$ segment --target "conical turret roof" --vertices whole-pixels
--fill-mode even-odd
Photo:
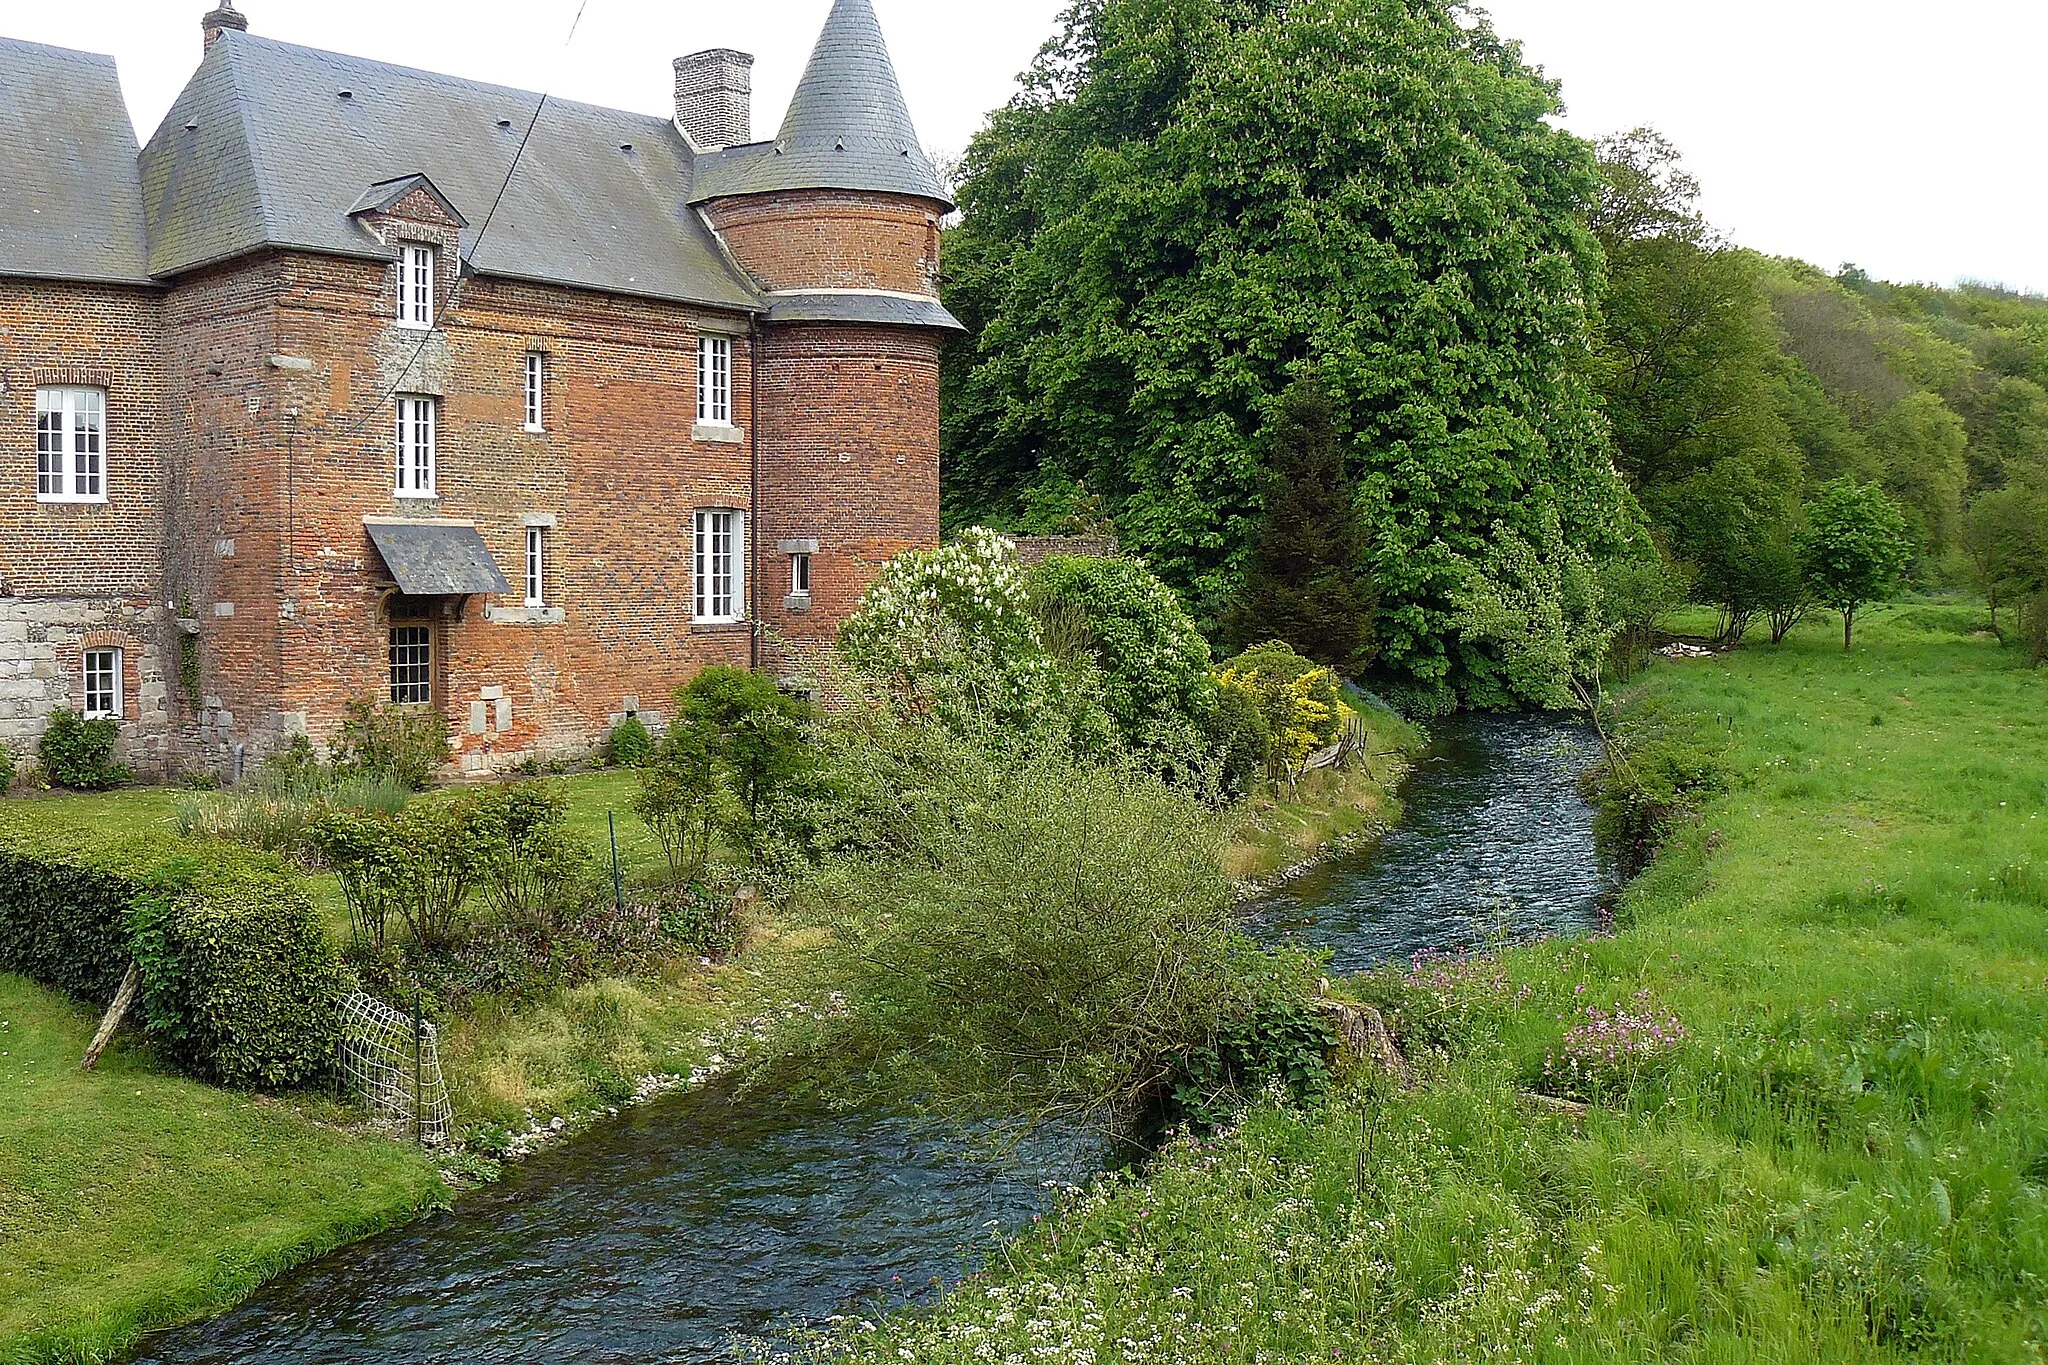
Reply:
[[[870,0],[836,0],[774,143],[715,155],[701,161],[694,199],[806,189],[836,189],[896,193],[951,203],[940,174],[919,143],[884,36]]]

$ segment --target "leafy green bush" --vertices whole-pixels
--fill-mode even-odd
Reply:
[[[1026,717],[1038,707],[1052,665],[1041,640],[1013,543],[993,531],[975,527],[939,550],[905,553],[885,565],[840,633],[840,654],[856,672],[881,682],[905,702],[929,702],[954,720],[972,712],[983,712],[1004,723]]]
[[[382,706],[360,698],[347,704],[344,721],[330,747],[336,772],[345,775],[380,777],[395,781],[414,791],[423,791],[449,759],[449,732],[446,717],[430,706]]]
[[[712,667],[695,676],[676,695],[676,728],[700,734],[732,799],[730,833],[745,847],[756,847],[762,833],[762,817],[778,797],[806,779],[813,766],[813,752],[805,728],[811,717],[811,706],[775,687],[772,679],[740,669]]]
[[[463,812],[454,803],[420,803],[393,817],[347,811],[332,811],[310,826],[307,836],[339,880],[349,907],[356,954],[381,957],[388,943],[391,917],[396,914],[422,949],[439,949],[451,944],[462,925],[462,912],[478,872],[479,855]]]
[[[4,797],[12,788],[17,776],[15,759],[11,750],[6,744],[0,744],[0,797]]]
[[[1266,769],[1275,776],[1296,772],[1313,752],[1339,742],[1347,715],[1335,674],[1300,655],[1284,643],[1274,642],[1253,649],[1221,666],[1215,677],[1222,693],[1235,693],[1260,712],[1269,735]]]
[[[119,736],[118,723],[111,719],[86,720],[75,711],[63,707],[52,713],[38,749],[39,766],[52,785],[80,792],[103,792],[127,785],[134,777],[131,769],[114,761],[114,754]]]
[[[662,938],[676,950],[700,957],[724,960],[738,951],[745,937],[734,898],[698,885],[665,888],[656,893],[653,904],[658,916]]]
[[[641,767],[651,758],[654,748],[654,741],[646,725],[636,716],[629,716],[613,727],[608,738],[607,759],[611,767]]]
[[[1213,1129],[1270,1087],[1278,1087],[1293,1103],[1310,1104],[1324,1097],[1332,1080],[1330,1057],[1339,1040],[1331,1021],[1309,1000],[1308,985],[1312,965],[1305,960],[1288,962],[1275,958],[1273,972],[1248,977],[1251,998],[1240,1003],[1213,1036],[1179,1055],[1172,1081],[1172,1103],[1179,1116],[1201,1129]]]
[[[0,966],[98,1007],[111,1000],[131,960],[142,968],[141,1008],[150,1034],[171,1061],[195,1076],[226,1085],[280,1087],[301,1084],[318,1076],[331,1058],[346,981],[305,887],[275,860],[219,846],[196,848],[162,837],[109,838],[86,831],[46,831],[13,820],[0,824]]]
[[[1265,958],[1237,934],[1232,889],[1219,868],[1219,830],[1205,807],[1134,767],[1083,762],[1058,746],[1018,758],[992,754],[931,724],[908,728],[917,740],[848,750],[846,766],[875,754],[877,771],[849,774],[847,787],[872,792],[885,845],[828,863],[798,899],[822,914],[844,949],[832,956],[856,1016],[830,1053],[870,1083],[899,1088],[956,1112],[1014,1115],[1127,1111],[1156,1100],[1185,1054],[1211,1040],[1235,1016]]]
[[[1044,635],[1050,622],[1060,624],[1070,651],[1094,670],[1096,689],[1126,744],[1136,752],[1178,754],[1200,747],[1198,738],[1215,702],[1209,646],[1173,590],[1137,560],[1053,557],[1031,572],[1026,583],[1031,607]]]
[[[488,903],[500,917],[551,930],[560,928],[598,900],[597,874],[589,851],[578,844],[566,829],[567,802],[560,792],[541,783],[524,782],[478,789],[461,797],[457,812],[476,862],[477,877]]]
[[[209,852],[174,859],[151,872],[133,910],[133,951],[142,971],[142,997],[149,1037],[164,1055],[190,1074],[219,1085],[278,1089],[304,1085],[330,1071],[341,1031],[341,1007],[352,983],[330,947],[319,915],[303,883],[278,864],[240,854]]]
[[[726,796],[718,780],[706,737],[693,727],[673,726],[641,773],[632,807],[661,843],[669,865],[670,876],[674,883],[688,885],[702,876],[710,856],[716,831],[725,820],[720,811]]]
[[[1243,799],[1266,773],[1273,747],[1272,729],[1257,694],[1244,686],[1218,687],[1216,704],[1205,725],[1207,745],[1216,762],[1220,795],[1229,802]]]

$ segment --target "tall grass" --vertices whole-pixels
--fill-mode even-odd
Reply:
[[[410,788],[391,778],[371,776],[335,776],[319,768],[294,770],[264,769],[238,790],[220,795],[182,798],[174,812],[179,830],[184,837],[222,840],[307,861],[313,860],[305,838],[308,827],[330,811],[341,810],[393,815],[404,808],[411,796]]]
[[[1175,1144],[1152,1172],[1086,1191],[935,1310],[825,1348],[872,1361],[1210,1361],[2042,1361],[2048,1340],[2048,681],[1994,642],[1881,614],[1849,658],[1824,626],[1715,660],[1659,668],[1651,681],[1670,703],[1731,729],[1739,777],[1629,890],[1613,937],[1387,973],[1349,986],[1389,1006],[1424,1083],[1397,1095],[1362,1085],[1312,1113],[1269,1104],[1224,1138]],[[1535,1092],[1560,1092],[1555,1061],[1621,1012],[1664,1029],[1654,1047],[1625,1049],[1582,1113]]]

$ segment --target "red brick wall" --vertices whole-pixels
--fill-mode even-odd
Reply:
[[[0,577],[16,595],[44,597],[154,597],[161,577],[165,389],[159,359],[161,295],[154,290],[0,279]],[[105,504],[42,503],[37,501],[36,390],[42,384],[90,386],[106,389]]]
[[[395,265],[285,252],[232,271],[251,293],[267,296],[260,411],[224,410],[212,441],[257,513],[246,525],[235,502],[194,497],[207,549],[197,562],[209,596],[241,592],[233,617],[206,620],[213,668],[207,685],[247,739],[301,725],[318,740],[330,737],[349,698],[386,694],[389,580],[364,531],[364,518],[425,516],[474,522],[514,588],[500,600],[470,599],[461,618],[441,621],[437,694],[469,760],[503,762],[532,752],[573,752],[595,743],[629,703],[660,716],[673,689],[710,662],[748,663],[752,644],[746,628],[692,630],[691,514],[701,506],[751,510],[751,446],[694,440],[698,332],[743,329],[744,319],[679,306],[487,280],[470,280],[434,334],[394,327]],[[436,501],[394,498],[393,390],[440,397]],[[529,620],[522,603],[527,518],[550,518],[546,604],[561,620]],[[544,433],[524,431],[524,357],[546,355]],[[751,358],[743,335],[735,343],[735,417],[750,427]],[[227,676],[267,634],[279,660],[247,659],[249,686]],[[485,734],[467,734],[476,704],[485,703]],[[500,729],[499,698],[510,701],[510,725]],[[222,539],[235,540],[232,558],[212,553]],[[235,292],[204,290],[208,303]]]
[[[806,288],[876,289],[935,295],[939,258],[940,205],[924,200],[899,196],[816,191],[803,191],[716,201],[706,207],[707,216],[734,254],[764,288],[774,290]]]
[[[902,328],[796,325],[770,328],[763,343],[761,405],[764,432],[759,543],[763,562],[761,619],[798,654],[830,642],[884,562],[905,550],[934,547],[939,538],[939,346],[934,333]],[[813,539],[820,543],[813,564],[810,611],[797,613],[786,606],[789,566],[777,543]]]

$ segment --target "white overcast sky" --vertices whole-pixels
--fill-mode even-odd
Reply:
[[[1653,124],[1680,146],[1706,188],[1707,213],[1740,243],[1831,267],[1851,261],[1884,278],[1949,282],[1968,276],[2048,292],[2048,178],[2043,165],[2048,110],[2039,69],[2048,49],[2048,0],[1490,0],[1497,27],[1565,86],[1569,127],[1589,136]],[[579,0],[240,0],[254,31],[273,37],[657,114],[669,107],[671,57],[723,45],[756,52],[756,135],[774,131],[830,0],[591,0],[573,45],[562,47]],[[1066,0],[875,0],[924,141],[935,153],[959,153],[1048,35]],[[210,0],[0,0],[0,35],[116,54],[138,128],[146,141],[199,57],[198,19]]]

